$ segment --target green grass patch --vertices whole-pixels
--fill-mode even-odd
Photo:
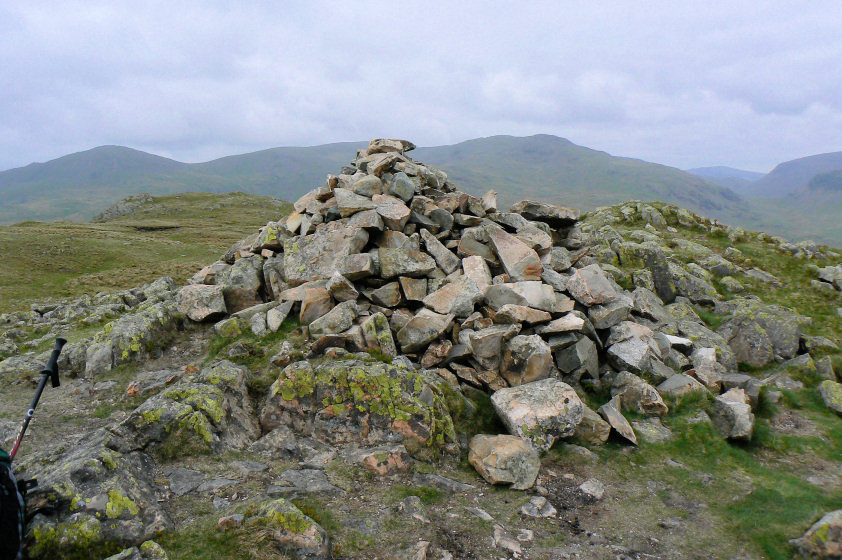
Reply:
[[[398,502],[410,496],[417,496],[423,504],[427,505],[434,504],[441,502],[446,496],[443,492],[435,488],[426,486],[410,486],[402,484],[396,484],[391,486],[388,493],[393,502]]]

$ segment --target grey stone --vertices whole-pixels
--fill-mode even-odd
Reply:
[[[711,418],[716,429],[726,439],[747,441],[751,439],[754,425],[754,416],[751,411],[747,396],[743,390],[734,388],[721,395],[717,396],[714,401],[714,406]]]
[[[185,286],[178,291],[177,302],[179,311],[192,320],[197,322],[214,320],[227,313],[222,286],[195,284]]]
[[[621,436],[632,444],[637,445],[637,439],[634,430],[625,418],[620,411],[619,399],[615,397],[608,402],[600,407],[597,411],[599,414],[611,427],[615,431]]]
[[[514,236],[495,226],[488,233],[492,245],[502,264],[510,278],[516,282],[532,280],[540,280],[543,269],[540,258],[534,250]]]
[[[596,263],[576,270],[567,282],[567,291],[580,303],[589,307],[598,304],[604,304],[614,300],[618,294],[612,282],[601,268]]]
[[[309,331],[312,336],[318,336],[328,334],[337,334],[347,330],[351,327],[358,314],[356,303],[352,301],[345,301],[337,305],[325,314],[312,322],[309,326]]]
[[[500,373],[511,386],[520,385],[546,378],[551,374],[553,359],[549,345],[538,335],[519,335],[510,339],[505,345],[500,367]]]
[[[511,484],[512,489],[523,490],[532,487],[539,472],[540,464],[538,453],[527,441],[519,437],[510,435],[476,435],[471,440],[469,446],[468,460],[482,477],[491,484]]]

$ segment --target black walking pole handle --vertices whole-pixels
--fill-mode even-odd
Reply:
[[[47,378],[49,377],[54,388],[60,386],[58,367],[57,361],[63,347],[67,342],[65,339],[58,337],[54,348],[52,352],[47,365],[41,372],[42,376],[34,397],[21,427],[10,455],[11,459],[14,460],[24,436],[34,414],[37,405],[46,384]]]
[[[52,352],[47,365],[41,373],[50,375],[52,388],[60,387],[60,383],[57,362],[62,349],[67,342],[64,338],[58,337],[56,340],[55,346]]]

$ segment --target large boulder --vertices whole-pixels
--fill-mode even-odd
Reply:
[[[194,284],[185,286],[179,290],[177,300],[179,311],[190,319],[197,322],[213,320],[225,315],[227,311],[223,295],[223,287],[215,285]]]
[[[314,280],[330,278],[334,271],[338,271],[351,280],[349,265],[346,261],[348,257],[359,253],[370,239],[368,233],[360,227],[337,227],[332,229],[325,228],[313,234],[286,240],[284,244],[284,269],[287,281],[290,285],[295,286]]]
[[[786,359],[795,356],[798,351],[801,333],[801,328],[805,318],[786,308],[775,305],[768,305],[750,297],[730,302],[725,306],[721,306],[721,311],[730,312],[730,320],[716,331],[725,338],[736,356],[737,361],[756,367],[760,367],[778,358]]]
[[[227,361],[220,361],[184,378],[180,382],[165,389],[156,395],[148,399],[111,430],[116,437],[115,449],[124,453],[142,450],[152,450],[165,457],[181,456],[197,453],[217,452],[227,448],[242,449],[259,436],[259,428],[255,422],[246,384],[250,372],[243,366],[239,366]]]
[[[513,489],[524,490],[532,487],[538,475],[540,464],[538,452],[525,440],[519,437],[510,435],[476,435],[470,440],[468,459],[482,477],[491,484],[510,484]]]
[[[285,367],[270,389],[260,415],[263,429],[269,431],[283,424],[291,426],[293,430],[332,444],[352,442],[369,446],[390,443],[404,443],[410,453],[417,454],[439,449],[454,450],[458,447],[450,406],[463,403],[445,381],[436,375],[410,369],[399,363],[366,362],[347,360],[329,362],[314,366],[307,362],[298,362]]]
[[[557,439],[572,436],[583,414],[584,405],[572,387],[556,379],[550,378],[508,388],[500,389],[492,395],[491,400],[493,407],[511,434],[530,440],[535,448],[542,450],[548,450]]]

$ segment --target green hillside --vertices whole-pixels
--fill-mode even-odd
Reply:
[[[84,293],[92,294],[102,290],[123,289],[141,285],[167,274],[181,283],[203,266],[215,260],[234,242],[255,231],[257,227],[288,212],[291,205],[280,200],[241,193],[218,194],[185,193],[161,197],[129,214],[104,223],[27,222],[11,226],[0,226],[0,253],[4,263],[0,270],[0,310],[27,309],[31,300],[49,297],[77,297]]]
[[[751,185],[746,194],[757,196],[780,197],[797,191],[808,184],[816,175],[831,171],[842,170],[842,151],[810,156],[789,161],[779,164],[770,173]]]

